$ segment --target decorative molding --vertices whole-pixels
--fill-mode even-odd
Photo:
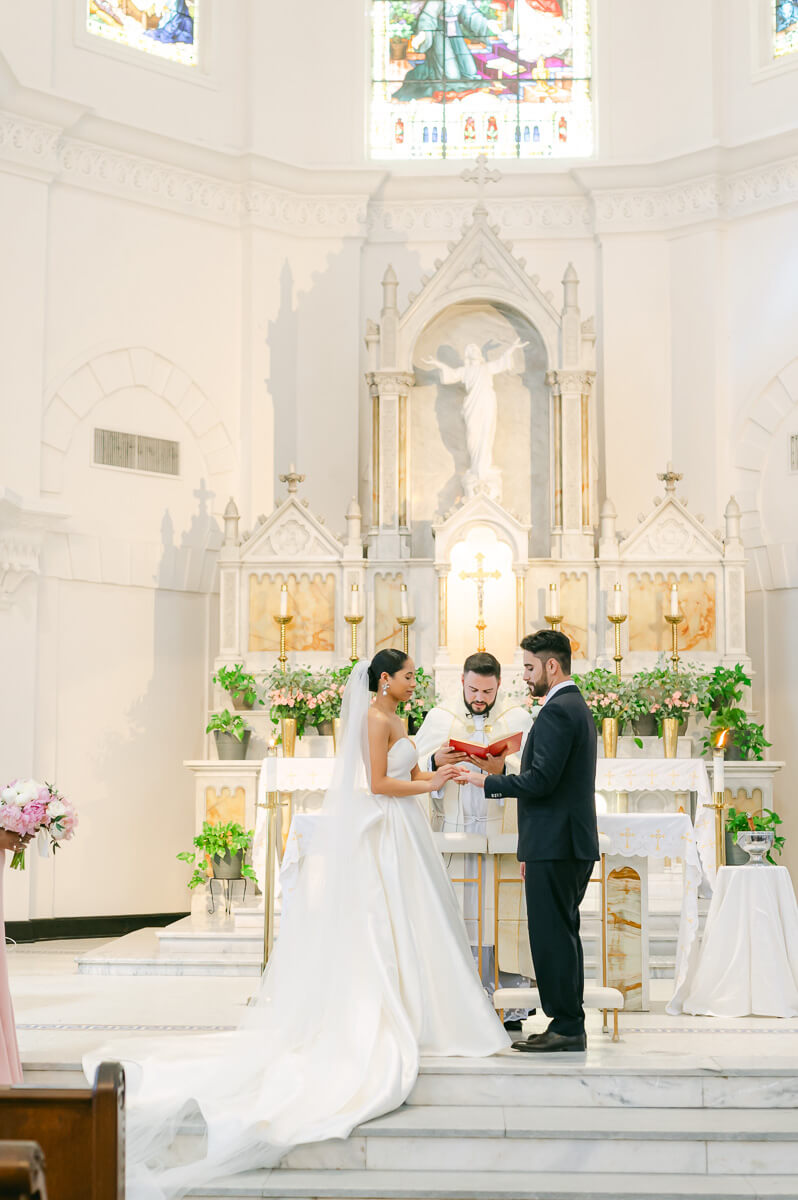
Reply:
[[[9,489],[1,489],[0,494],[0,611],[9,610],[14,604],[18,590],[27,579],[40,575],[42,546],[48,525],[52,522],[62,520],[65,513],[45,509],[39,502],[27,502]]]
[[[448,201],[374,201],[368,208],[368,232],[374,241],[435,240],[460,235],[473,216],[473,201],[452,200]],[[580,196],[553,196],[542,198],[523,198],[504,200],[491,199],[488,206],[491,218],[506,235],[522,238],[547,238],[555,236],[590,237],[593,232],[592,207],[589,200]]]
[[[668,494],[641,523],[639,527],[620,544],[619,558],[624,564],[661,562],[669,565],[687,562],[714,563],[720,568],[723,562],[723,543],[708,531],[697,518],[687,511],[686,505],[673,494]]]
[[[125,387],[144,386],[169,404],[181,418],[194,437],[207,466],[209,483],[220,508],[232,490],[236,456],[232,440],[210,401],[191,378],[172,362],[148,348],[131,347],[102,354],[83,364],[60,383],[45,402],[42,430],[41,492],[58,495],[62,492],[64,461],[77,426],[101,400]]]
[[[251,567],[278,564],[282,566],[312,566],[323,563],[338,564],[343,559],[344,546],[307,507],[305,502],[299,501],[292,493],[268,518],[260,518],[257,526],[242,543],[240,550],[241,564]]]

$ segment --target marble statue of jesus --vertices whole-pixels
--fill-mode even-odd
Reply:
[[[478,492],[485,492],[497,500],[501,500],[501,471],[493,464],[493,453],[497,424],[497,398],[493,380],[495,376],[510,369],[514,352],[529,344],[517,338],[497,359],[486,361],[478,345],[472,343],[465,347],[463,367],[452,367],[435,358],[427,358],[423,363],[439,370],[443,384],[463,383],[465,390],[463,408],[470,465],[464,481],[466,494],[469,499]]]

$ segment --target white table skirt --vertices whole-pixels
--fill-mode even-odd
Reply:
[[[751,1015],[791,1018],[798,1016],[798,907],[789,873],[785,867],[765,866],[721,867],[709,912],[702,945],[691,969],[677,1007],[670,1011],[713,1016],[737,1017]]]

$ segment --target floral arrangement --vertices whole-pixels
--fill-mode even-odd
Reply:
[[[632,681],[619,681],[615,673],[601,667],[573,677],[591,711],[596,725],[600,728],[604,719],[617,719],[621,726],[641,715],[645,710],[644,702]]]
[[[62,841],[71,839],[78,822],[77,814],[73,805],[50,784],[42,784],[32,779],[11,781],[0,793],[0,828],[26,838],[38,835],[46,847],[52,846],[54,853]],[[14,854],[10,867],[16,869],[25,869],[25,849]]]
[[[781,856],[785,842],[785,837],[779,833],[777,827],[783,823],[781,817],[774,811],[764,808],[760,812],[752,814],[746,811],[738,811],[735,807],[730,807],[727,812],[725,827],[727,832],[735,835],[744,830],[751,829],[759,831],[774,831],[774,842],[773,849]],[[769,851],[766,857],[771,864],[775,865],[775,861]]]
[[[695,681],[690,673],[675,673],[663,670],[657,673],[657,677],[653,682],[653,693],[647,710],[657,718],[658,726],[665,718],[675,718],[680,721],[686,720],[690,713],[699,707],[699,698],[695,688]]]
[[[318,715],[318,694],[321,689],[318,678],[308,667],[300,667],[283,671],[277,666],[266,678],[266,700],[269,706],[269,714],[272,724],[276,726],[282,718],[291,718],[297,721],[297,737],[302,737],[307,725],[314,725],[323,718]]]
[[[398,716],[408,719],[408,727],[411,734],[418,730],[428,713],[439,701],[431,675],[419,666],[416,670],[416,686],[412,699],[398,706],[397,711]]]

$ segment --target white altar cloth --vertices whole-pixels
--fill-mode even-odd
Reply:
[[[263,759],[258,780],[257,799],[258,804],[252,852],[252,862],[261,893],[265,886],[265,865],[264,856],[267,825],[264,806],[267,793],[325,792],[330,785],[335,760],[331,758],[305,758],[269,756]],[[279,879],[278,889],[285,886],[284,880]]]
[[[695,792],[697,796],[695,835],[704,872],[710,885],[714,884],[716,869],[714,823],[714,812],[705,805],[711,804],[712,794],[706,764],[703,759],[616,758],[612,759],[597,759],[596,790],[627,792],[653,791]],[[671,851],[665,851],[664,855],[671,856]]]
[[[684,986],[678,1005],[669,1011],[711,1016],[738,1017],[750,1015],[790,1018],[798,1017],[798,907],[789,873],[785,867],[747,865],[740,867],[721,867],[707,920],[703,941]]]
[[[674,981],[675,987],[674,996],[667,1006],[667,1012],[679,1011],[671,1007],[684,984],[697,953],[698,941],[698,888],[702,878],[702,862],[695,830],[687,813],[663,813],[651,814],[637,813],[633,814],[601,814],[597,817],[599,833],[607,836],[611,845],[606,854],[610,856],[659,858],[668,857],[684,860],[683,895],[675,960]]]

